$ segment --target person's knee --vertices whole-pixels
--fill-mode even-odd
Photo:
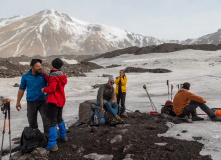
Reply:
[[[110,103],[109,102],[105,102],[104,105],[107,107],[111,107]]]
[[[115,101],[112,105],[112,108],[118,108],[118,105]]]

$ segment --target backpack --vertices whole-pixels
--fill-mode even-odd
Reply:
[[[174,116],[175,118],[176,115],[173,109],[173,102],[169,100],[167,100],[165,104],[166,105],[162,105],[161,112],[161,114],[166,114],[170,116]]]
[[[99,106],[98,107],[97,103],[91,103],[90,106],[91,106],[91,110],[94,112],[92,116],[91,115],[91,120],[90,125],[93,126],[97,126],[101,125],[101,126],[105,124],[105,110]]]
[[[40,147],[46,147],[47,143],[47,140],[46,139],[39,129],[33,129],[30,127],[25,127],[22,133],[21,139],[20,142],[21,148],[20,146],[21,150],[21,151],[24,155],[24,153],[28,153],[32,152],[35,148]]]

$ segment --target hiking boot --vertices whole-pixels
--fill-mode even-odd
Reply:
[[[122,118],[128,118],[128,117],[127,113],[123,113],[119,116]]]
[[[221,117],[215,115],[211,117],[210,116],[211,121],[221,121]]]
[[[114,125],[123,123],[123,121],[118,115],[115,117],[114,118],[111,122],[111,125]]]
[[[200,121],[205,119],[197,116],[193,116],[192,119],[192,121]]]
[[[68,138],[66,137],[63,139],[58,139],[58,141],[63,142],[67,142],[68,140]]]
[[[54,152],[58,150],[58,148],[57,143],[55,146],[49,149],[46,150]]]

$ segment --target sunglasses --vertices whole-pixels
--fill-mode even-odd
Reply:
[[[113,80],[112,82],[109,83],[114,84]]]

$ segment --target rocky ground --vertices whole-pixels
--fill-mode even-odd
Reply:
[[[102,67],[93,63],[89,62],[82,61],[86,56],[53,56],[45,58],[41,57],[34,57],[30,58],[30,57],[21,56],[23,57],[0,58],[0,78],[9,78],[21,76],[25,73],[30,69],[30,66],[28,65],[22,65],[18,62],[30,62],[32,58],[37,58],[39,58],[43,60],[42,65],[46,67],[46,72],[50,73],[50,65],[52,60],[56,57],[58,57],[68,59],[74,59],[78,60],[79,63],[77,64],[68,64],[65,62],[64,61],[65,64],[63,68],[62,68],[65,72],[65,73],[68,77],[79,76],[85,76],[84,72],[85,73],[92,71],[90,70],[97,69],[102,68]]]
[[[154,114],[141,113],[138,111],[132,113],[128,113],[129,117],[124,119],[124,124],[120,124],[115,126],[108,125],[96,127],[90,127],[85,124],[76,124],[68,129],[67,134],[69,141],[65,143],[63,142],[58,142],[59,150],[55,152],[51,152],[48,156],[49,160],[87,160],[91,159],[102,160],[149,160],[158,160],[162,159],[167,160],[169,159],[174,160],[186,159],[187,160],[211,160],[210,156],[202,156],[198,154],[204,146],[196,141],[201,138],[198,136],[195,141],[178,140],[173,138],[163,137],[159,137],[158,134],[165,133],[167,130],[166,122],[170,121],[175,123],[179,123],[181,122],[175,121],[173,117],[165,116],[164,114],[152,115]],[[41,154],[47,156],[44,150]],[[36,156],[36,151],[32,153]],[[182,131],[182,134],[187,132],[186,131]],[[38,154],[37,153],[39,159],[39,152]]]
[[[221,44],[217,45],[210,44],[192,45],[184,45],[172,43],[164,43],[166,44],[157,45],[142,47],[131,47],[123,49],[117,50],[103,54],[99,55],[94,55],[93,57],[89,57],[88,56],[87,61],[94,59],[101,58],[110,58],[118,56],[124,54],[133,54],[138,55],[152,53],[165,53],[177,51],[187,49],[202,50],[213,51],[220,50],[221,48]]]

